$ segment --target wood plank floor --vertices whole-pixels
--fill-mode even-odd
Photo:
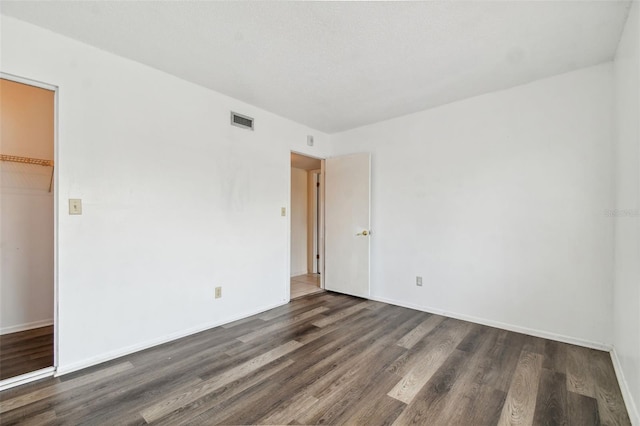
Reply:
[[[320,286],[320,274],[305,274],[302,275],[291,277],[290,282],[290,296],[291,300],[296,299],[300,297],[324,291]]]
[[[0,424],[24,424],[142,424],[176,425],[225,424],[472,425],[630,425],[608,353],[601,352],[394,306],[325,292],[304,297],[276,309],[56,379],[47,379],[0,393]]]
[[[24,331],[2,335],[0,337],[0,380],[2,380],[41,369],[53,366],[53,325]]]

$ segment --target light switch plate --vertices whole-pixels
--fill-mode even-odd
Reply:
[[[281,216],[284,216],[282,217],[286,216],[286,207],[281,207]]]
[[[81,215],[82,213],[82,200],[80,199],[69,199],[69,214],[72,215]]]

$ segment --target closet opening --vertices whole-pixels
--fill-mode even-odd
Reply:
[[[53,374],[55,363],[56,274],[55,257],[55,187],[56,87],[4,74],[0,74],[0,241],[0,390]]]

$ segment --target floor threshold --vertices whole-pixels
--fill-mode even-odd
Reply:
[[[17,376],[5,379],[0,381],[0,391],[6,390],[11,388],[25,384],[45,378],[54,376],[55,371],[55,367],[52,366]]]

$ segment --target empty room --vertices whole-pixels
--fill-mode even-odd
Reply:
[[[0,1],[0,424],[175,425],[259,424],[406,425],[640,425],[640,1],[632,0],[353,2],[139,1]]]

